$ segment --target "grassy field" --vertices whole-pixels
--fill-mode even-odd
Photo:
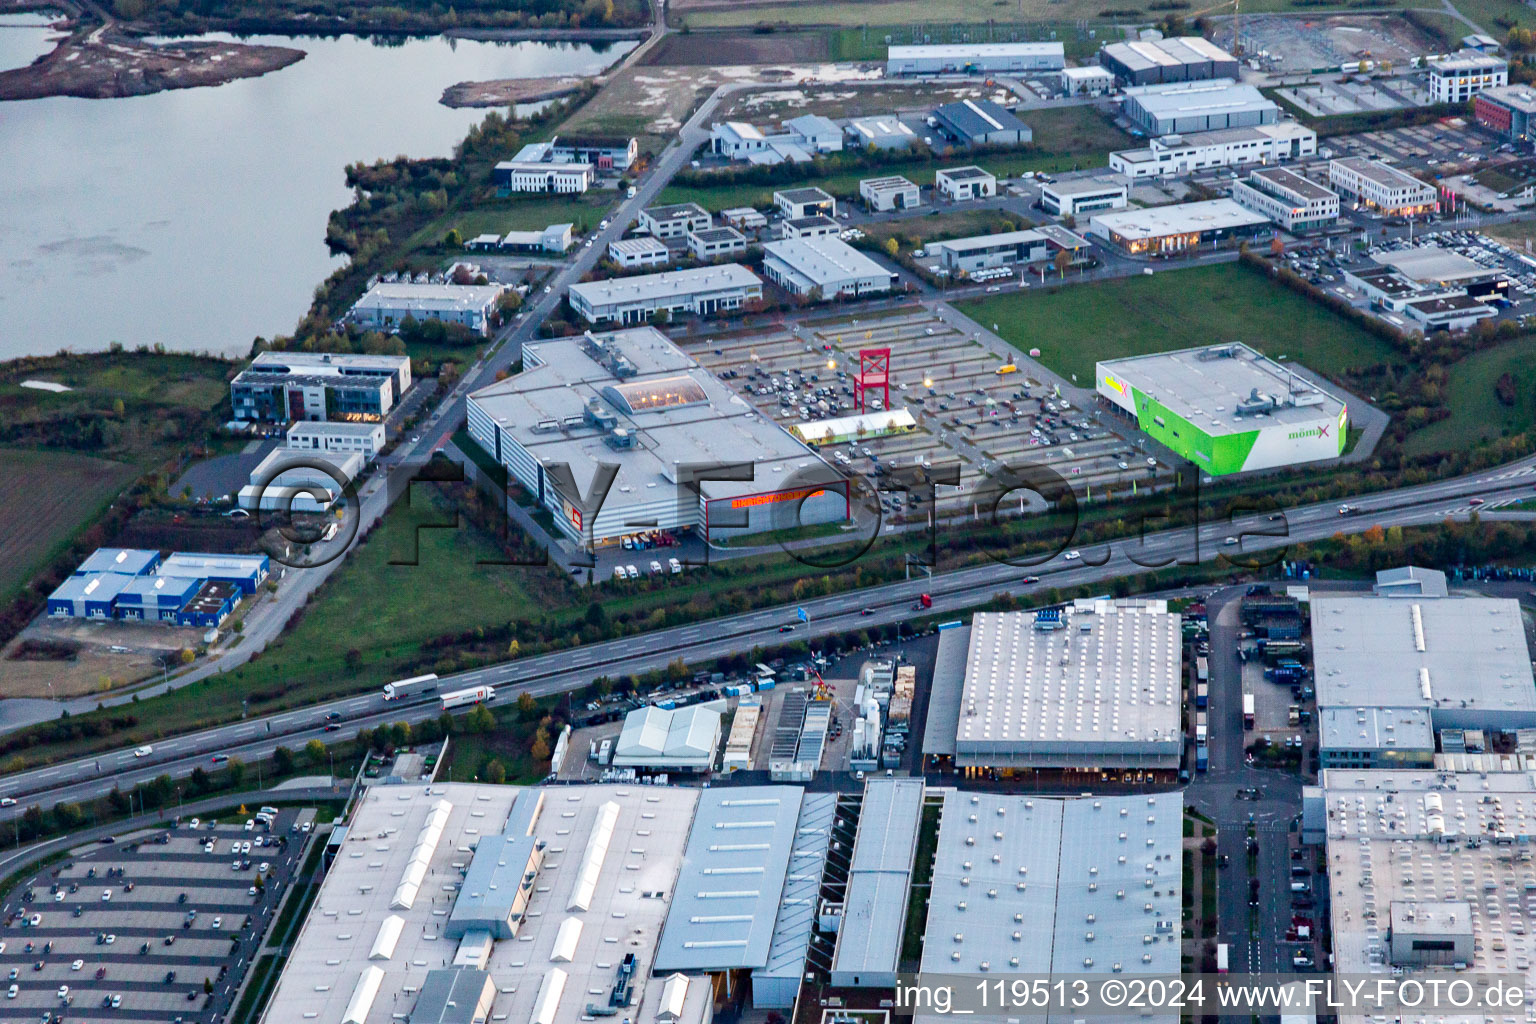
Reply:
[[[1072,24],[1077,19],[1093,19],[1089,26],[1155,21],[1161,14],[1149,5],[1128,0],[835,0],[829,3],[814,3],[807,0],[773,3],[723,2],[719,0],[685,0],[668,5],[669,17],[674,25],[684,21],[692,28],[743,27],[765,24],[792,26],[906,26],[927,34],[942,33],[950,26],[961,24],[1056,22]],[[1289,0],[1244,0],[1244,13],[1281,11],[1307,13],[1316,9],[1299,7]],[[1508,0],[1485,0],[1503,7]],[[1339,2],[1338,9],[1349,8],[1348,2]]]
[[[1530,344],[1517,341],[1478,352],[1450,366],[1447,403],[1452,416],[1411,433],[1404,442],[1405,451],[1411,455],[1440,451],[1463,450],[1481,442],[1529,429],[1536,423],[1536,367],[1532,366]],[[1511,406],[1502,405],[1495,393],[1495,382],[1506,372],[1515,380],[1515,403]]]
[[[1091,387],[1095,361],[1228,341],[1244,341],[1274,358],[1287,357],[1323,374],[1338,374],[1353,366],[1391,361],[1394,354],[1386,343],[1299,296],[1231,263],[1099,283],[1089,287],[1067,287],[1048,292],[1034,290],[957,303],[957,307],[982,325],[998,324],[1000,335],[1020,349],[1040,348],[1044,364]]]
[[[1480,25],[1484,31],[1502,41],[1506,35],[1509,27],[1515,26],[1536,29],[1536,11],[1515,0],[1453,0],[1453,6],[1465,16]]]
[[[139,473],[131,464],[57,451],[0,450],[0,598],[6,598],[25,585],[79,529],[91,522],[106,504]]]
[[[964,237],[1001,231],[1002,210],[967,210],[955,212],[933,212],[926,216],[909,218],[866,225],[862,229],[870,238],[882,243],[894,236],[906,249],[917,248],[937,240]]]
[[[862,24],[856,27],[830,29],[826,31],[828,52],[831,59],[841,61],[885,61],[888,45],[1041,41],[1062,41],[1067,56],[1076,59],[1091,57],[1103,42],[1124,39],[1123,31],[1111,25],[1093,25],[1080,27],[1074,22],[1055,21],[1018,24],[984,24],[957,23],[953,25],[909,24]]]
[[[600,190],[573,196],[530,196],[495,199],[467,210],[449,212],[420,229],[406,241],[406,252],[438,246],[450,229],[457,229],[465,241],[486,233],[504,234],[515,230],[540,230],[552,224],[570,222],[578,236],[593,229],[619,199],[612,190]]]

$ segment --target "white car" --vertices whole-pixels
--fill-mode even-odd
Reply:
[[[8,999],[12,999],[16,998],[19,992],[19,985],[13,983],[8,986],[6,996]]]
[[[17,802],[16,798],[4,797],[0,799],[0,807],[6,807],[15,806]]]
[[[662,573],[662,566],[660,562],[655,560],[652,560],[649,565],[650,571],[653,575]]]
[[[1080,559],[1082,554],[1077,550],[1069,550],[1063,556],[1064,560],[1068,560],[1068,561]]]
[[[269,872],[270,866],[268,862],[261,862],[258,867],[258,872],[263,875],[267,874]]]
[[[630,579],[638,579],[640,574],[635,566],[633,564],[625,566],[626,575]]]
[[[114,944],[116,940],[115,934],[110,933],[106,935],[104,940],[104,944],[109,945]]]
[[[136,748],[133,753],[136,758],[141,758],[149,756],[153,753],[153,747],[149,745],[143,745]]]
[[[681,574],[683,571],[682,565],[678,559],[674,557],[675,558],[669,558],[668,563],[669,569],[672,574]]]
[[[70,966],[70,971],[79,971],[83,969],[84,964],[82,959],[76,959]]]
[[[103,901],[110,901],[112,896],[111,890],[107,889],[102,892],[101,899]]]
[[[618,580],[623,580],[627,578],[625,570],[622,565],[616,565],[614,568],[614,578]]]
[[[248,895],[253,897],[257,895],[257,890],[255,885],[248,887]]]
[[[112,995],[110,1004],[112,1008],[120,1008],[122,1004],[122,996],[119,994]]]
[[[214,929],[219,929],[222,925],[222,917],[215,917],[212,921],[211,927]]]
[[[251,844],[248,840],[241,843],[241,854],[249,854],[251,851]]]

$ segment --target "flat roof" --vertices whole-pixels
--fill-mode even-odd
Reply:
[[[76,567],[75,574],[82,574],[108,572],[130,575],[139,575],[150,571],[159,560],[160,554],[158,550],[114,548],[98,548],[89,555]]]
[[[792,238],[765,243],[764,248],[765,255],[782,261],[811,284],[824,287],[852,279],[876,278],[893,279],[894,273],[834,236],[825,235],[814,237]]]
[[[936,177],[941,176],[956,181],[979,179],[995,179],[995,175],[975,165],[968,165],[960,167],[941,169],[936,172]]]
[[[1381,161],[1363,157],[1345,157],[1332,160],[1331,165],[1345,169],[1386,188],[1406,188],[1433,189],[1431,185],[1407,173]]]
[[[861,136],[869,140],[877,140],[897,136],[907,138],[915,137],[915,132],[896,115],[874,115],[850,119],[846,125],[846,132]]]
[[[1484,90],[1477,94],[1478,100],[1490,100],[1515,110],[1528,114],[1536,114],[1536,90],[1527,85],[1505,85]]]
[[[175,552],[163,561],[158,571],[162,575],[191,576],[236,575],[247,576],[266,571],[270,564],[268,556],[261,554],[228,554]]]
[[[1010,43],[952,44],[926,45],[892,45],[888,47],[888,60],[907,59],[1014,57],[1064,56],[1064,44],[1060,42],[1015,42]]]
[[[905,190],[918,188],[915,184],[904,176],[896,175],[891,175],[860,180],[860,188],[866,188],[872,191]]]
[[[1208,231],[1258,227],[1269,223],[1268,218],[1248,210],[1229,198],[1148,208],[1111,211],[1095,214],[1089,224],[1101,225],[1126,239],[1135,240],[1158,238],[1173,235],[1202,233]]]
[[[680,871],[653,964],[656,971],[708,971],[764,967],[767,963],[801,809],[803,790],[792,786],[714,788],[701,792]]]
[[[1489,276],[1498,273],[1453,250],[1434,245],[1427,245],[1410,249],[1381,253],[1371,257],[1378,263],[1392,268],[1406,277],[1421,283],[1445,283]]]
[[[649,235],[644,235],[619,239],[610,243],[610,249],[617,253],[629,255],[642,255],[653,254],[659,251],[664,254],[668,252],[667,246],[657,238]]]
[[[1387,708],[1367,706],[1351,707],[1329,707],[1318,710],[1320,750],[1367,750],[1389,754],[1394,751],[1435,752],[1435,736],[1429,713],[1425,708]]]
[[[905,917],[925,789],[922,778],[872,778],[866,782],[862,809],[850,864],[843,912],[833,957],[833,973],[889,973],[896,969],[904,933]]]
[[[833,197],[818,187],[800,187],[796,188],[778,190],[774,192],[774,199],[781,197],[794,204],[802,204],[824,202],[833,202]]]
[[[281,350],[266,350],[257,354],[251,361],[251,370],[269,373],[294,372],[298,373],[335,372],[353,374],[375,373],[380,374],[392,374],[411,362],[408,355],[305,352]]]
[[[658,206],[646,208],[643,212],[653,220],[662,221],[701,216],[708,218],[710,213],[694,201],[685,203]]]
[[[1254,170],[1250,176],[1270,183],[1308,200],[1319,200],[1337,196],[1335,192],[1316,183],[1302,175],[1283,167],[1265,167]]]
[[[1508,67],[1508,61],[1494,54],[1483,53],[1475,50],[1462,50],[1455,53],[1429,58],[1427,62],[1432,72],[1457,72],[1497,70]]]
[[[109,603],[135,580],[134,576],[113,572],[85,575],[75,575],[64,580],[49,596],[49,600],[91,601]]]
[[[1346,269],[1345,274],[1391,297],[1396,297],[1414,294],[1420,291],[1418,285],[1404,278],[1395,271],[1385,267],[1374,267],[1366,269]]]
[[[1083,177],[1061,180],[1042,186],[1042,191],[1059,196],[1071,196],[1100,193],[1117,190],[1124,191],[1129,188],[1128,179],[1119,175],[1096,175],[1089,177]]]
[[[1519,605],[1514,599],[1470,597],[1412,599],[1375,596],[1313,596],[1310,604],[1318,707],[1358,705],[1482,710],[1486,713],[1536,710],[1536,688]]]
[[[143,575],[128,578],[127,583],[119,591],[119,597],[133,597],[143,604],[157,604],[160,596],[170,596],[176,598],[179,603],[186,603],[201,586],[202,580],[196,577],[182,576]]]
[[[923,736],[922,755],[955,755],[960,712],[972,628],[968,624],[951,627],[940,633],[931,682],[927,716]]]
[[[1322,420],[1336,421],[1346,405],[1340,398],[1308,379],[1239,342],[1104,361],[1097,365],[1098,377],[1107,374],[1153,398],[1209,435],[1241,433],[1272,424],[1312,424]],[[1237,411],[1256,391],[1275,400],[1259,415],[1239,415]]]
[[[581,296],[594,309],[617,302],[639,302],[674,298],[695,294],[761,286],[761,280],[743,265],[728,263],[599,281],[577,283],[569,286],[570,294]]]
[[[1135,103],[1155,119],[1176,119],[1234,113],[1253,112],[1278,109],[1275,103],[1264,96],[1256,87],[1226,78],[1128,87],[1124,91],[1128,102]]]
[[[369,437],[384,431],[386,425],[382,422],[320,421],[300,420],[290,425],[285,436],[290,437],[307,435],[319,435],[341,437]]]
[[[239,597],[240,591],[236,584],[215,580],[209,580],[203,583],[183,607],[183,610],[193,613],[212,614],[223,608],[231,599]]]
[[[829,225],[836,227],[838,223],[835,219],[825,214],[813,214],[808,216],[793,218],[786,218],[782,223],[797,229],[807,229],[815,227],[824,227]]]
[[[504,289],[500,284],[471,285],[393,282],[378,282],[352,306],[354,310],[387,309],[399,309],[441,312],[482,310],[495,302]]]
[[[1407,307],[1427,315],[1450,312],[1469,312],[1475,310],[1493,310],[1488,306],[1479,300],[1467,295],[1453,295],[1449,296],[1435,296],[1407,303]]]
[[[1083,756],[1102,764],[1106,759],[1177,756],[1182,744],[1181,715],[1182,645],[1180,619],[1160,600],[1084,601],[1068,608],[1028,612],[978,613],[973,617],[956,742],[957,759],[963,764],[1057,766]]]
[[[691,232],[691,237],[705,243],[716,243],[730,241],[738,241],[745,242],[745,236],[733,227],[727,226],[717,226]]]
[[[930,243],[928,247],[929,251],[946,250],[959,254],[977,251],[988,251],[1046,241],[1047,237],[1041,230],[1032,228],[1022,230],[942,240]]]
[[[658,1005],[666,979],[652,976],[651,965],[700,791],[676,787],[602,784],[544,790],[544,807],[532,825],[533,836],[547,848],[516,938],[492,942],[483,967],[496,981],[491,1018],[524,1023],[538,1018],[542,1024],[580,1024],[589,1002],[605,1007],[626,953],[636,959],[630,1002],[617,1010],[638,1020],[638,1008]],[[358,802],[352,823],[298,936],[263,1019],[270,1024],[307,1020],[340,1021],[361,973],[376,967],[382,976],[362,1024],[389,1024],[419,1004],[425,972],[454,961],[457,942],[444,936],[447,916],[477,843],[503,835],[520,787],[462,784],[370,786]],[[703,1021],[705,985],[691,985],[687,1021]],[[375,942],[391,917],[399,919],[395,941],[375,952]],[[416,887],[402,886],[411,876],[422,880]]]
[[[944,104],[934,109],[934,116],[950,125],[955,131],[970,136],[979,136],[1001,131],[1028,131],[1028,126],[1012,112],[990,100],[978,100],[966,99],[956,103]]]
[[[1163,151],[1188,148],[1193,149],[1251,141],[1270,140],[1289,141],[1316,137],[1316,131],[1294,121],[1283,120],[1268,124],[1223,128],[1197,132],[1177,133],[1150,140],[1150,146]],[[1124,151],[1131,154],[1139,151]]]
[[[1214,62],[1236,62],[1232,55],[1199,36],[1185,36],[1161,39],[1110,43],[1103,48],[1103,54],[1133,70],[1145,70],[1155,67],[1172,67],[1184,64]]]
[[[795,826],[788,867],[766,963],[753,976],[799,978],[803,976],[813,928],[819,909],[821,882],[836,815],[837,793],[806,793],[802,794],[799,818]]]

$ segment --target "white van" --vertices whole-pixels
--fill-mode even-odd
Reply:
[[[680,561],[674,557],[668,560],[669,571],[673,574],[681,574],[683,570]]]

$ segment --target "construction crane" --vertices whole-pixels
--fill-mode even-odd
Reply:
[[[1240,32],[1240,6],[1241,0],[1222,0],[1222,2],[1198,11],[1187,13],[1185,17],[1191,20],[1222,10],[1230,6],[1232,10],[1233,42],[1232,52],[1234,56],[1239,57],[1243,56],[1243,49]]]

